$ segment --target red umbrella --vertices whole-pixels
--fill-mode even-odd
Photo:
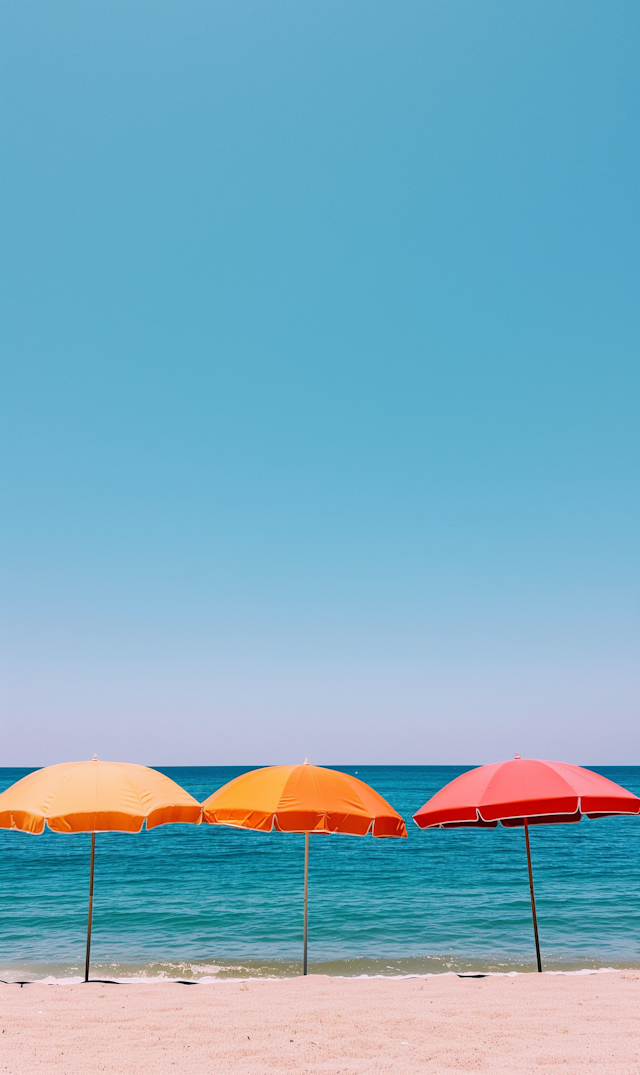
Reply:
[[[557,762],[522,759],[516,754],[515,760],[483,766],[469,771],[456,778],[435,794],[413,817],[419,828],[496,827],[499,820],[506,827],[524,826],[538,971],[542,970],[535,903],[528,825],[577,823],[585,815],[590,818],[619,815],[636,815],[640,813],[640,798],[599,774],[578,766]]]

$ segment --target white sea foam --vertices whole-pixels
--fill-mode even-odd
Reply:
[[[132,977],[115,977],[111,979],[90,979],[89,984],[154,985],[179,984],[198,985],[219,985],[245,983],[276,982],[290,981],[301,975],[253,977],[249,975],[221,978],[214,975],[202,975],[201,977],[188,979],[173,977],[167,974],[153,975],[140,974]],[[375,974],[345,975],[328,975],[326,976],[345,981],[376,980],[394,980],[427,979],[451,976],[462,978],[497,977],[517,977],[536,972],[510,971],[462,972],[444,971],[434,972],[392,975]],[[84,978],[79,976],[59,977],[48,975],[42,978],[14,983],[24,985],[47,985],[70,986],[84,984]],[[602,967],[600,968],[583,968],[576,970],[551,970],[541,972],[547,975],[581,976],[608,973],[614,973],[633,968],[622,968]],[[13,984],[5,979],[6,984]]]

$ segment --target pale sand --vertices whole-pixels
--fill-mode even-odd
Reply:
[[[463,980],[451,975],[405,980],[349,980],[315,976],[290,980],[187,986],[173,984],[0,986],[0,1072],[18,1075],[42,1072],[90,1075],[103,1071],[115,1075],[161,1075],[178,1071],[187,1075],[256,1075],[260,1073],[437,1073],[460,1071],[499,1073],[559,1072],[637,1075],[640,1071],[640,971],[619,971],[585,976],[526,975]]]

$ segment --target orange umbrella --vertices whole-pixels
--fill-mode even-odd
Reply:
[[[304,916],[303,941],[303,974],[307,974],[308,868],[310,833],[343,833],[360,836],[370,833],[375,837],[406,837],[406,827],[403,819],[377,792],[356,777],[335,770],[309,765],[306,759],[303,765],[270,767],[251,771],[236,778],[211,795],[203,804],[203,820],[210,824],[220,824],[263,831],[305,833]]]
[[[36,834],[43,833],[45,822],[52,831],[64,833],[91,832],[90,886],[85,971],[85,982],[88,981],[91,937],[95,849],[95,833],[99,831],[139,832],[145,822],[148,829],[169,823],[200,823],[202,809],[195,799],[171,779],[156,770],[135,764],[98,761],[95,754],[92,761],[57,764],[37,770],[18,781],[0,794],[0,827]]]

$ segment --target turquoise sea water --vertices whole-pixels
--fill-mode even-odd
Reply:
[[[341,767],[371,784],[407,819],[408,840],[394,840],[316,835],[310,841],[309,947],[310,972],[341,974],[402,974],[459,970],[533,970],[534,950],[523,830],[418,830],[410,817],[433,792],[469,767]],[[97,835],[92,976],[117,978],[146,975],[192,978],[301,973],[304,837],[248,832],[205,826],[168,826],[138,835],[102,834]],[[611,818],[574,825],[533,828],[531,842],[543,962],[547,970],[609,966],[640,966],[640,818]],[[83,971],[89,872],[90,836],[46,833],[38,837],[0,830],[0,979],[9,980],[75,976]],[[170,768],[157,766],[201,800],[246,768]],[[640,767],[591,767],[640,795]],[[31,770],[5,769],[0,770],[0,791]]]

